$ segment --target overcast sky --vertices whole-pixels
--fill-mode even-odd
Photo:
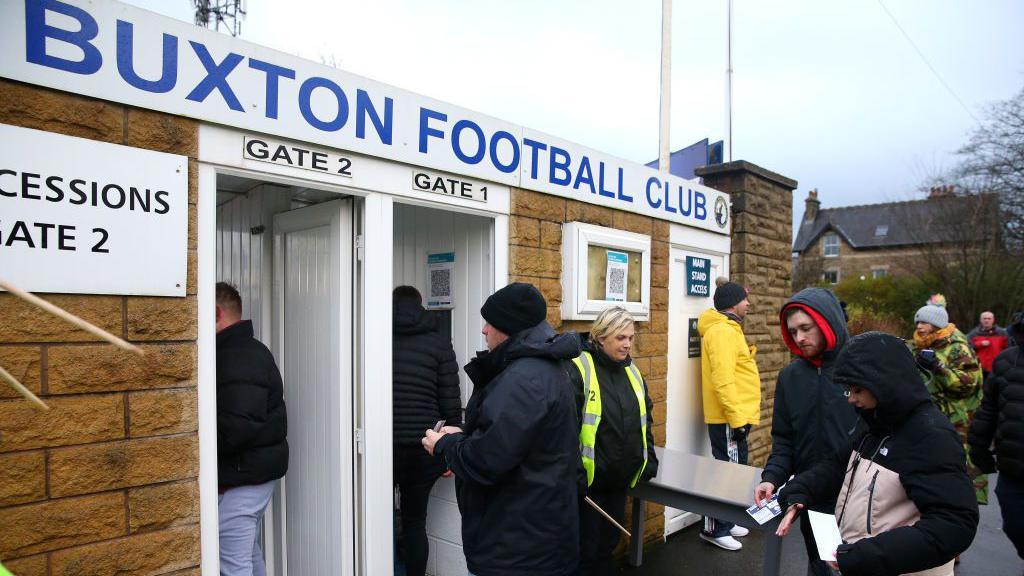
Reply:
[[[818,188],[823,207],[912,199],[923,181],[954,164],[954,154],[990,104],[1013,96],[1024,87],[1024,3],[1020,0],[851,0],[839,2],[812,0],[734,0],[733,156],[798,180],[793,219],[800,218],[807,190]],[[641,164],[657,158],[661,1],[568,0],[248,0],[241,38],[313,60],[325,60],[344,70],[558,136]],[[705,137],[715,140],[726,138],[726,1],[675,0],[673,4],[671,141],[673,151]],[[192,20],[191,0],[131,0],[133,4],[184,20]],[[947,91],[928,63],[952,90]]]

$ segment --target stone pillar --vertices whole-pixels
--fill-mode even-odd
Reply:
[[[752,432],[750,438],[750,464],[763,466],[771,448],[770,432],[776,380],[779,372],[790,360],[790,355],[782,339],[778,313],[791,289],[792,193],[797,187],[796,181],[745,161],[734,162],[699,168],[696,172],[708,186],[730,194],[732,207],[732,251],[730,261],[730,279],[746,286],[750,294],[751,309],[744,323],[744,331],[749,342],[758,348],[757,361],[762,383],[761,423]]]

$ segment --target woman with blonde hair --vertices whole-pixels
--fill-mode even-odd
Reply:
[[[630,357],[635,338],[635,320],[627,310],[616,306],[604,310],[595,320],[589,334],[581,334],[583,353],[573,361],[576,370],[570,370],[581,415],[580,441],[582,462],[586,475],[586,494],[620,523],[624,523],[626,491],[640,481],[652,478],[657,474],[658,461],[654,453],[652,403],[642,376]],[[580,574],[584,576],[614,574],[612,555],[619,540],[619,530],[588,505],[580,505]]]

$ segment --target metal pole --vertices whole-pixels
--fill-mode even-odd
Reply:
[[[732,108],[733,104],[732,85],[733,70],[732,61],[732,26],[733,0],[728,0],[727,33],[727,139],[728,161],[731,162],[733,158],[733,141],[732,118]]]
[[[671,16],[672,0],[662,0],[662,30],[661,53],[661,72],[659,145],[659,170],[665,173],[669,173],[669,139],[671,63]]]

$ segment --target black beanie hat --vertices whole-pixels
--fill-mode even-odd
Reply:
[[[732,282],[726,282],[717,288],[714,294],[714,305],[716,310],[721,311],[732,307],[738,304],[747,297],[747,292],[745,288],[739,284]]]
[[[526,329],[534,327],[546,319],[547,307],[545,299],[538,289],[529,283],[512,283],[500,289],[487,298],[481,309],[481,315],[492,326],[510,336]]]

